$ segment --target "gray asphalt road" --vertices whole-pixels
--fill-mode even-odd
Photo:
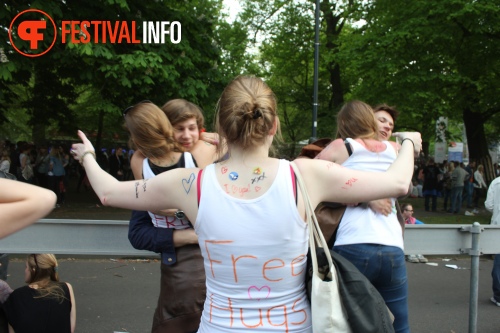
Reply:
[[[120,332],[149,333],[159,290],[160,267],[157,261],[116,260],[107,259],[81,259],[73,260],[61,259],[59,272],[62,280],[70,282],[74,287],[77,306],[77,333],[107,333]],[[436,262],[438,266],[408,263],[410,324],[413,333],[465,333],[469,331],[470,258],[454,258],[446,263],[440,258],[432,258],[430,262]],[[489,300],[491,296],[491,276],[492,260],[483,257],[480,263],[478,319],[478,333],[500,333],[500,308],[493,305]],[[24,261],[14,260],[10,262],[8,282],[14,288],[22,286],[24,274]],[[446,268],[445,264],[456,265],[462,269]]]

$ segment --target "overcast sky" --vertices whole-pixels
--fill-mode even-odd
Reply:
[[[229,15],[229,21],[232,22],[235,18],[237,14],[241,8],[239,2],[239,0],[223,0],[224,6]]]

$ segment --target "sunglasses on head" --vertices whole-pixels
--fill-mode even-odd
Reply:
[[[131,106],[127,107],[123,112],[124,113],[122,113],[124,117],[125,117],[128,112],[135,107],[140,104],[147,103],[154,103],[149,100],[144,100],[140,102]]]

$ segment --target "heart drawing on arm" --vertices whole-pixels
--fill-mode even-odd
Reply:
[[[194,182],[195,176],[193,172],[189,177],[188,179],[182,179],[182,183],[184,190],[188,195]]]

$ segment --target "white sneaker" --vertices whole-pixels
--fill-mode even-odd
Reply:
[[[419,263],[419,258],[418,260],[417,255],[411,254],[413,255],[408,255],[406,259],[408,259],[406,260],[412,263]]]
[[[465,216],[474,216],[474,213],[473,212],[465,211]]]
[[[493,295],[490,299],[492,303],[496,304],[495,305],[500,307],[500,302],[497,302],[495,298],[494,297]]]
[[[417,254],[416,256],[419,262],[423,263],[427,263],[428,261],[427,257],[426,259],[422,254]]]

